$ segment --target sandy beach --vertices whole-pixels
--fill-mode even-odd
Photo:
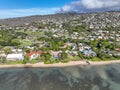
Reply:
[[[101,61],[95,62],[89,61],[89,63],[88,63],[85,61],[71,61],[67,63],[61,63],[49,64],[45,64],[42,62],[34,64],[26,63],[28,64],[24,64],[10,65],[0,65],[0,68],[14,68],[27,67],[64,67],[73,66],[77,66],[81,65],[82,66],[89,65],[94,66],[99,65],[103,65],[116,64],[120,64],[120,60],[115,60],[111,61]]]

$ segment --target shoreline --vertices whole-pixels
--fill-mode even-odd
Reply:
[[[92,66],[106,65],[115,64],[120,64],[120,60],[114,60],[112,61],[100,61],[92,62],[94,61],[89,61],[89,63],[88,63],[85,61],[71,61],[67,63],[62,63],[48,64],[44,64],[43,62],[35,63],[37,64],[32,64],[26,63],[28,64],[23,64],[9,65],[0,65],[0,69],[3,68],[40,68],[38,67],[43,68],[56,67],[63,67],[76,66],[89,66],[87,65]]]

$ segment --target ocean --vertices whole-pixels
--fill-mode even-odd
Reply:
[[[120,90],[120,64],[112,64],[110,65],[92,66],[88,65],[80,66],[59,67],[47,68],[10,68],[0,69],[0,90]]]

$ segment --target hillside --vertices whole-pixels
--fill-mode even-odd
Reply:
[[[119,27],[120,25],[120,12],[103,12],[99,13],[91,13],[83,14],[73,13],[61,14],[45,15],[39,15],[24,17],[14,18],[4,19],[0,19],[0,24],[10,25],[14,26],[15,25],[24,25],[25,23],[38,22],[47,22],[62,23],[71,21],[77,23],[75,24],[79,24],[82,23],[86,25],[90,28],[98,28],[113,27],[117,27],[115,26]],[[76,22],[77,19],[80,22]]]

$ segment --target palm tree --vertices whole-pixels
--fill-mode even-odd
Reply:
[[[78,56],[83,60],[84,60],[84,57],[82,53],[80,52],[78,52]]]

